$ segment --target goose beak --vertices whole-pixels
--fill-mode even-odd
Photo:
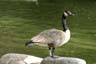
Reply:
[[[33,42],[31,41],[27,42],[26,41],[25,46],[31,47],[33,44]]]

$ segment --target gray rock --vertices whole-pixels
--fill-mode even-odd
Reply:
[[[0,58],[0,64],[40,64],[43,59],[42,58],[30,55],[22,54],[13,53],[9,53],[4,55]]]
[[[43,64],[86,64],[86,61],[82,59],[78,58],[66,57],[61,57],[55,56],[54,58],[48,57],[47,57],[40,63]]]
[[[9,61],[9,63],[7,64],[27,64],[22,60],[18,60],[20,61],[16,60],[12,60],[14,61]]]

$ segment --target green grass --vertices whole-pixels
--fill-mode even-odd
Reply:
[[[20,53],[33,55],[41,57],[45,57],[48,56],[48,49],[44,47],[34,46],[30,48],[24,46],[25,42],[29,41],[31,37],[35,35],[44,30],[54,28],[60,29],[62,30],[61,20],[61,16],[64,10],[67,9],[71,10],[75,15],[74,17],[68,17],[68,24],[71,31],[71,39],[68,43],[63,46],[56,49],[56,54],[62,56],[72,57],[76,57],[84,59],[87,61],[87,64],[96,64],[96,28],[96,1],[94,0],[83,1],[79,0],[58,0],[47,0],[45,1],[43,0],[38,1],[40,2],[39,6],[36,6],[35,3],[31,2],[19,1],[11,2],[13,1],[0,1],[0,56],[1,56],[6,53]]]

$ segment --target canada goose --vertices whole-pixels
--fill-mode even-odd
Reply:
[[[55,47],[57,47],[61,46],[69,41],[70,37],[70,30],[68,28],[66,21],[66,17],[69,16],[74,15],[69,11],[64,11],[63,15],[62,16],[62,22],[63,30],[53,29],[46,30],[33,37],[30,41],[25,44],[27,46],[32,46],[34,44],[42,46],[48,46],[49,50],[49,53],[51,57],[54,57],[54,53]]]

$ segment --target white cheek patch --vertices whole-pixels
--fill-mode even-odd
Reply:
[[[73,14],[69,11],[67,12],[71,15]]]
[[[64,14],[65,16],[69,16],[68,15],[65,11]]]

